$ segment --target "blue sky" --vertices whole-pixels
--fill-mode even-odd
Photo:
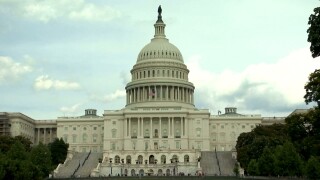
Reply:
[[[214,114],[228,106],[238,107],[238,113],[251,113],[266,116],[285,116],[297,108],[308,108],[303,101],[304,86],[310,73],[320,66],[320,60],[312,59],[307,40],[308,17],[319,4],[319,0],[227,0],[176,1],[140,0],[136,1],[68,0],[26,1],[14,0],[0,0],[0,111],[21,112],[35,119],[54,119],[59,116],[67,116],[82,115],[85,108],[96,108],[100,115],[107,109],[122,109],[125,105],[125,85],[130,79],[130,70],[135,63],[138,53],[150,40],[154,34],[154,24],[157,17],[157,8],[161,3],[163,19],[166,24],[166,34],[170,41],[179,48],[190,71],[189,78],[195,85],[195,103],[197,107],[209,109]]]

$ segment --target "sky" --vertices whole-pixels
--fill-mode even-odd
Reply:
[[[135,63],[139,52],[153,38],[158,6],[162,5],[162,16],[166,26],[166,35],[170,42],[179,48],[190,71],[189,79],[195,86],[195,106],[200,109],[209,109],[214,116],[219,110],[223,112],[225,107],[237,107],[240,114],[260,114],[264,117],[286,116],[296,109],[309,108],[314,105],[306,105],[303,97],[305,93],[304,86],[308,79],[308,75],[320,67],[320,58],[313,59],[309,50],[310,45],[307,41],[308,18],[319,4],[319,0],[202,0],[196,1],[174,0],[138,0],[134,1],[124,0],[42,0],[0,0],[0,112],[20,112],[34,119],[55,119],[61,116],[79,116],[84,114],[84,110],[90,108],[97,109],[98,115],[102,115],[104,110],[117,110],[125,107],[125,86],[131,79],[130,71]]]

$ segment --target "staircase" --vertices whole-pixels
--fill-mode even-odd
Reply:
[[[233,170],[236,162],[236,160],[232,158],[232,152],[228,151],[223,151],[225,152],[216,152],[217,158],[219,162],[219,164],[221,171],[221,175],[224,176],[234,175],[234,174]]]
[[[60,167],[59,172],[54,176],[57,178],[70,178],[74,173],[79,166],[80,164],[80,167],[86,157],[88,156],[88,153],[76,153],[71,160],[68,161],[64,166]]]
[[[220,175],[220,171],[219,168],[218,163],[215,152],[213,151],[202,151],[201,153],[201,157],[200,164],[202,168],[202,170],[205,174],[210,176],[211,175]]]
[[[85,160],[83,165],[79,167],[78,171],[75,173],[75,177],[89,177],[91,173],[91,170],[95,168],[98,164],[99,162],[99,158],[102,158],[103,154],[101,153],[90,153],[88,157],[87,155],[87,159],[86,162]]]

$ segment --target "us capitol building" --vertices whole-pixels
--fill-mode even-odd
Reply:
[[[205,170],[205,152],[213,153],[218,158],[217,152],[230,152],[230,160],[235,148],[237,138],[241,133],[250,131],[258,125],[268,125],[274,123],[284,123],[284,118],[274,117],[270,118],[252,114],[246,115],[238,114],[236,107],[227,107],[224,114],[211,115],[208,109],[197,109],[194,104],[194,84],[188,80],[189,71],[178,48],[169,42],[165,34],[165,24],[161,16],[162,10],[159,6],[157,20],[154,25],[155,33],[151,42],[142,48],[138,55],[137,60],[131,71],[131,81],[126,86],[126,106],[120,110],[105,110],[102,116],[98,116],[96,109],[86,109],[84,116],[70,117],[59,117],[55,120],[35,120],[21,113],[14,113],[4,112],[0,113],[0,133],[14,136],[21,135],[28,137],[35,144],[52,142],[56,137],[61,138],[69,144],[69,152],[65,163],[59,165],[55,171],[58,177],[67,166],[72,169],[71,165],[75,158],[79,164],[83,162],[80,154],[85,154],[86,158],[90,160],[89,155],[97,154],[89,173],[92,176],[127,175],[161,175],[194,174]]]

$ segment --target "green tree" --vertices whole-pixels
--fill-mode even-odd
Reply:
[[[310,49],[313,58],[318,57],[320,54],[320,19],[319,15],[320,11],[320,7],[318,7],[314,9],[314,14],[312,14],[310,15],[308,23],[310,26],[307,31],[308,35],[308,42],[312,43],[311,44]]]
[[[314,72],[309,75],[309,80],[305,86],[306,93],[304,97],[305,99],[306,104],[308,104],[312,102],[316,102],[319,109],[320,107],[320,70],[318,69],[317,68]],[[320,40],[319,43],[320,45]]]
[[[247,171],[249,175],[254,176],[260,175],[258,163],[255,159],[251,159],[248,166]]]
[[[312,156],[311,156],[307,163],[306,168],[306,174],[309,179],[320,179],[320,163],[318,159],[316,157]]]
[[[240,169],[239,164],[237,161],[234,166],[234,167],[233,171],[236,176],[239,176],[240,173]]]
[[[59,163],[63,163],[65,160],[67,155],[69,144],[65,143],[62,138],[60,139],[56,138],[53,142],[49,144],[49,148],[51,153],[52,165],[55,166],[59,164]]]
[[[50,173],[52,165],[51,160],[51,153],[48,147],[45,145],[41,143],[40,144],[32,148],[31,152],[30,153],[31,162],[40,170],[40,176],[42,177],[46,177]]]
[[[270,148],[266,147],[263,152],[261,156],[258,160],[258,167],[260,174],[266,176],[275,175],[274,167],[275,165],[275,158],[273,154],[273,152],[271,152]]]
[[[275,150],[275,160],[276,158],[275,164],[276,170],[278,175],[285,176],[301,176],[303,171],[302,172],[303,167],[303,163],[298,153],[297,153],[295,148],[291,142],[286,142],[284,145],[280,146],[278,146]]]

